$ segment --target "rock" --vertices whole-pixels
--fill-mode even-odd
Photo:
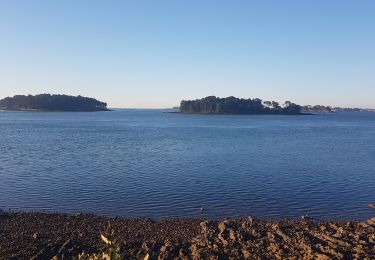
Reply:
[[[235,231],[231,229],[229,233],[230,233],[230,238],[231,240],[236,241],[237,240],[236,237],[236,232]]]
[[[347,222],[346,225],[347,228],[353,228],[354,226],[352,222]]]
[[[371,225],[375,225],[375,217],[372,218],[368,220],[367,221],[368,224]]]
[[[167,241],[160,249],[160,253],[158,259],[170,259],[171,257],[171,244]]]
[[[375,226],[375,217],[372,218],[366,221],[359,223],[359,227],[360,226],[364,228],[367,228],[371,226]]]
[[[301,217],[302,220],[309,220],[312,218],[307,214],[303,215]]]
[[[245,259],[249,259],[250,257],[250,252],[247,250],[242,250],[242,253]]]

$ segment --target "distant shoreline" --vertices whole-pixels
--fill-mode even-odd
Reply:
[[[16,95],[12,97],[7,97],[0,100],[0,109],[12,111],[33,112],[83,112],[104,111],[108,111],[107,107],[107,103],[89,97],[62,95],[40,94],[35,96],[31,95]]]
[[[10,109],[0,108],[0,111],[20,112],[97,112],[114,111],[111,109],[93,110],[57,110],[39,109]]]
[[[263,113],[265,114],[259,113],[248,114],[234,113],[200,113],[202,112],[196,113],[185,112],[173,111],[162,112],[164,113],[173,113],[177,114],[194,115],[218,115],[216,116],[225,115],[236,115],[243,116],[260,115],[284,115],[291,116],[308,115],[316,115],[313,113],[305,113],[287,114],[279,114]]]

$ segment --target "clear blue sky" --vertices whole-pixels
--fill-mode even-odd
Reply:
[[[91,96],[108,102],[110,107],[140,107],[147,108],[168,107],[178,105],[181,99],[194,99],[209,95],[246,97],[280,101],[290,100],[300,104],[327,104],[345,106],[375,107],[375,1],[311,0],[238,1],[234,0],[161,1],[114,1],[72,0],[68,1],[2,0],[0,4],[0,97],[19,94],[56,93]]]

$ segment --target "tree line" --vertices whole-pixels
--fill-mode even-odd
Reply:
[[[201,99],[191,100],[185,100],[181,101],[180,108],[180,112],[185,113],[201,113],[224,114],[301,114],[301,106],[298,105],[289,101],[287,101],[282,105],[275,101],[262,101],[260,98],[250,99],[237,98],[232,96],[231,97],[221,98],[213,96],[209,96]]]
[[[43,94],[38,95],[16,95],[12,97],[8,97],[0,100],[0,109],[13,110],[35,110],[58,111],[103,111],[107,110],[107,103],[99,101],[93,98],[78,96],[59,95]]]

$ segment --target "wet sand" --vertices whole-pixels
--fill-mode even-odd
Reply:
[[[61,214],[33,213],[0,212],[0,259],[13,259],[50,259],[54,257],[61,259],[72,259],[85,252],[85,256],[100,254],[104,251],[108,251],[107,246],[100,238],[101,233],[116,243],[123,259],[144,259],[147,254],[150,259],[327,259],[375,259],[375,217],[365,222],[345,221],[319,221],[306,218],[299,220],[264,221],[255,219],[225,220],[221,221],[193,219],[180,219],[162,220],[113,218],[100,216],[79,214],[75,215]]]

